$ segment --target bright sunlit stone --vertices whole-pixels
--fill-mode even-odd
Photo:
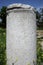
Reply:
[[[7,48],[6,46],[7,50],[6,49],[7,53],[7,65],[35,65],[36,63],[36,16],[34,12],[34,11],[31,6],[30,6],[26,8],[25,9],[26,5],[24,6],[22,3],[21,5],[17,4],[13,6],[11,4],[8,8],[18,7],[16,6],[21,7],[20,9],[15,8],[17,9],[8,10],[7,13],[8,13],[7,18],[7,37],[6,41],[7,43],[6,42]],[[18,5],[19,5],[20,6],[18,6]]]

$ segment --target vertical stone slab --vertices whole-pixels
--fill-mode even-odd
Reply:
[[[6,48],[7,56],[7,65],[35,65],[36,63],[36,16],[34,10],[34,8],[28,5],[22,4],[15,4],[8,6],[7,11],[8,15],[7,16],[7,33],[6,44],[7,48],[6,46],[7,50]]]

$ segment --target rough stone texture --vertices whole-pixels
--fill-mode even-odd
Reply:
[[[6,49],[7,52],[7,65],[35,65],[36,61],[36,17],[34,12],[30,10],[26,10],[22,9],[21,12],[18,8],[16,12],[14,11],[10,12],[7,16],[7,36],[6,40],[7,38],[6,42],[7,48],[6,46],[7,50]]]
[[[12,4],[7,7],[9,10],[9,8],[18,7],[19,8],[20,7],[26,9],[32,10],[36,11],[37,10],[33,7],[29,5],[18,3],[20,4],[16,3],[14,4]]]

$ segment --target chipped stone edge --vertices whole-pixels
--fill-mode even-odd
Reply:
[[[16,4],[12,4],[7,7],[7,9],[14,8],[12,7],[17,7],[17,8],[21,7],[21,9],[25,9],[28,10],[26,9],[35,11],[37,10],[33,7],[29,5],[18,3],[14,3]],[[18,9],[13,9],[16,10]]]

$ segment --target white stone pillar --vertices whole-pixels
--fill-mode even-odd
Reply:
[[[6,46],[7,50],[6,48],[7,56],[7,65],[35,65],[36,63],[36,17],[34,8],[29,5],[21,4],[11,4],[13,5],[9,5],[7,9],[7,14],[8,12],[7,17],[7,35],[6,42]]]

